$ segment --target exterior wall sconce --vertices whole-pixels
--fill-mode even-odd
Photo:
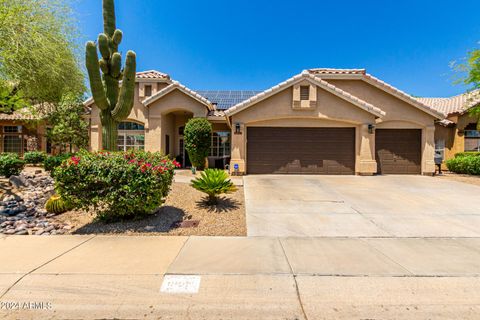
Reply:
[[[371,124],[369,124],[368,127],[368,132],[369,134],[373,134],[375,129],[375,125]]]
[[[240,123],[235,123],[235,134],[241,134],[241,127]]]

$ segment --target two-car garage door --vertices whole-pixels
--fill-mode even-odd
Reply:
[[[247,132],[247,171],[251,174],[281,173],[292,174],[355,174],[355,128],[307,128],[285,127],[248,127]]]
[[[355,174],[355,128],[307,128],[285,127],[248,127],[247,132],[247,170],[249,174],[269,174],[273,173],[296,174]],[[421,129],[377,129],[375,133],[375,156],[377,161],[378,173],[385,174],[421,174]]]

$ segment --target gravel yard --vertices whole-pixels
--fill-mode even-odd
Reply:
[[[436,178],[443,179],[451,180],[459,182],[463,182],[466,183],[480,186],[480,176],[474,176],[470,175],[458,174],[448,172],[444,172],[444,174],[435,176]]]
[[[187,183],[175,182],[165,204],[153,215],[143,219],[113,223],[106,223],[95,221],[93,215],[80,212],[68,212],[55,217],[58,222],[67,222],[74,227],[70,232],[76,234],[110,234],[117,233],[137,235],[195,235],[218,236],[246,236],[246,228],[243,187],[239,187],[235,193],[221,196],[218,206],[212,207],[206,206],[202,201],[204,194],[194,189]],[[199,226],[189,228],[175,227],[176,222],[199,220]]]

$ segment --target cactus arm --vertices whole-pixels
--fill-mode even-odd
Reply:
[[[112,55],[110,69],[112,77],[116,78],[120,75],[121,71],[121,54],[117,52]]]
[[[104,31],[107,36],[112,37],[116,29],[116,22],[115,13],[114,0],[104,0],[103,3],[103,9]]]
[[[117,104],[116,105],[112,112],[112,115],[115,120],[119,122],[127,118],[130,113],[134,103],[135,86],[136,68],[136,54],[132,51],[128,51],[126,59],[125,68],[123,74],[123,80]]]
[[[108,37],[104,34],[103,33],[98,36],[98,44],[99,50],[104,60],[109,60],[110,58],[110,53],[109,42]]]
[[[123,34],[121,30],[117,29],[114,33],[112,38],[115,45],[117,46],[121,43],[123,36]]]
[[[108,108],[109,106],[106,96],[102,81],[100,74],[99,66],[97,49],[94,42],[87,42],[86,47],[86,65],[89,77],[90,85],[92,93],[92,96],[96,104],[99,109],[104,110]]]
[[[108,63],[103,58],[99,60],[99,65],[102,72],[103,73],[105,74],[108,73]]]

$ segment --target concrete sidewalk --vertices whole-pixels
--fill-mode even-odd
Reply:
[[[476,319],[480,311],[480,238],[306,238],[168,237],[98,236],[10,237],[0,238],[0,251],[2,255],[0,266],[0,318],[35,319],[41,318],[66,319],[126,318],[169,319],[387,319]],[[200,283],[197,290],[187,293],[177,293],[161,290],[162,284],[175,275],[196,276]]]

